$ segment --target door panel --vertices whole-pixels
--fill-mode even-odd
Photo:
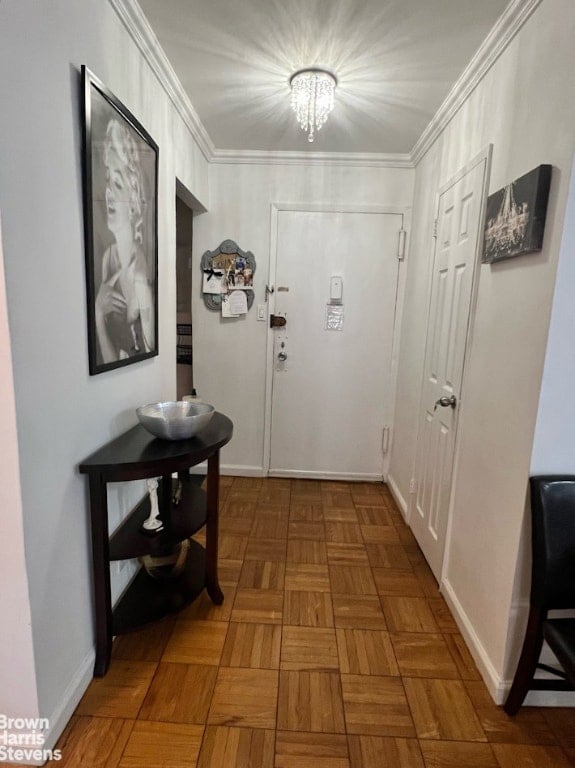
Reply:
[[[402,215],[344,212],[279,211],[275,287],[275,314],[285,314],[287,321],[285,328],[274,330],[274,349],[270,454],[270,474],[301,476],[379,478],[383,477],[382,430],[392,415],[391,360],[399,263],[397,257],[398,233],[402,225]],[[341,330],[328,330],[326,314],[330,293],[330,280],[334,275],[343,279],[343,324]]]
[[[455,437],[467,338],[473,280],[476,264],[486,160],[482,160],[440,195],[436,245],[433,265],[423,384],[419,418],[420,422],[415,474],[416,492],[410,521],[415,535],[436,577],[440,580],[447,526],[451,490]],[[456,397],[456,407],[440,405],[439,399]]]

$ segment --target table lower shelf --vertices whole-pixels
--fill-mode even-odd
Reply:
[[[113,610],[112,633],[117,635],[126,633],[153,622],[173,613],[177,613],[199,596],[206,584],[205,571],[205,549],[192,539],[184,567],[180,574],[174,578],[156,579],[150,576],[142,566],[128,586]]]

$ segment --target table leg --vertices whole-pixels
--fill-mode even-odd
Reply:
[[[100,475],[89,475],[90,493],[93,566],[95,605],[96,635],[96,655],[94,671],[95,676],[100,677],[105,675],[109,667],[111,656],[113,635],[112,630],[112,614],[110,580],[109,554],[108,514],[106,484]]]
[[[208,458],[207,489],[206,549],[206,589],[213,603],[219,605],[223,603],[224,596],[219,584],[217,571],[218,551],[218,526],[219,504],[219,450]]]

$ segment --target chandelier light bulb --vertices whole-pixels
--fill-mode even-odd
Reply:
[[[316,69],[299,70],[290,78],[291,94],[291,104],[301,128],[308,133],[308,142],[314,142],[315,132],[321,130],[334,106],[334,94],[337,83],[335,76],[326,70]]]

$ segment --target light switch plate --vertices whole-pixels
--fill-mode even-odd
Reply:
[[[257,307],[257,320],[260,321],[266,321],[267,313],[267,305],[265,304],[258,304]]]

